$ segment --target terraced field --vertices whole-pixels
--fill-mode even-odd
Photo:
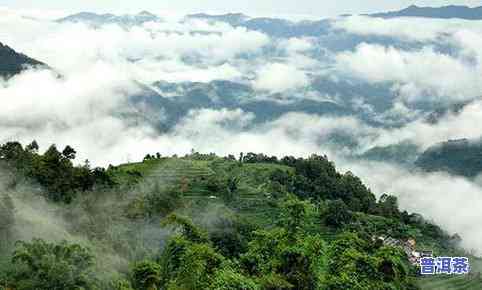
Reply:
[[[281,165],[259,163],[255,164],[241,164],[235,161],[227,162],[221,159],[217,159],[206,161],[181,158],[162,158],[144,161],[140,163],[123,164],[117,167],[116,174],[125,179],[125,175],[135,173],[140,175],[138,180],[140,184],[149,185],[155,184],[161,187],[173,186],[180,188],[183,198],[187,200],[192,204],[196,204],[200,207],[205,207],[212,204],[223,203],[222,199],[214,195],[206,186],[206,181],[211,178],[228,176],[237,180],[236,201],[230,207],[247,217],[262,223],[271,224],[277,213],[276,209],[271,202],[270,196],[266,194],[267,181],[272,172],[278,169],[288,171],[294,169]]]
[[[471,269],[471,273],[468,275],[456,276],[458,275],[440,275],[429,277],[421,277],[419,280],[419,285],[421,289],[434,290],[478,290],[482,289],[482,260],[478,258],[474,257],[469,257]]]
[[[235,203],[229,206],[245,217],[255,220],[259,224],[268,226],[277,222],[277,208],[272,203],[272,199],[266,194],[268,185],[267,180],[271,173],[276,170],[282,170],[289,171],[294,169],[285,166],[273,164],[240,164],[236,162],[219,162],[215,160],[203,161],[180,158],[161,158],[163,159],[150,160],[139,163],[124,164],[118,167],[122,175],[129,171],[141,173],[143,183],[156,183],[162,186],[179,186],[183,194],[183,198],[200,207],[222,205],[223,201],[203,186],[199,185],[201,181],[226,173],[240,181],[236,192],[238,196]],[[471,265],[473,270],[471,275],[463,276],[444,276],[420,277],[418,281],[421,289],[436,290],[482,290],[482,279],[479,273],[482,269],[482,261],[479,265]],[[332,230],[322,231],[322,238],[327,241],[333,240],[338,234]],[[313,219],[313,225],[318,231],[321,226],[318,219]]]
[[[178,183],[183,181],[183,179],[188,179],[205,178],[210,176],[214,174],[214,171],[210,169],[207,162],[201,161],[197,161],[178,159],[168,159],[160,164],[157,168],[153,168],[147,173],[146,178],[149,179],[158,180],[162,182],[173,183]]]
[[[265,200],[264,189],[267,183],[266,181],[271,173],[276,169],[287,170],[293,170],[290,168],[282,165],[266,164],[244,164],[241,166],[236,162],[224,162],[220,165],[215,161],[202,161],[178,158],[163,158],[143,162],[126,164],[118,166],[120,174],[128,172],[137,172],[141,174],[144,182],[156,182],[162,185],[175,185],[182,186],[187,183],[186,190],[184,195],[186,198],[203,197],[210,196],[209,192],[204,189],[191,185],[197,183],[194,181],[204,180],[216,175],[228,173],[239,181],[238,188],[239,199],[256,203],[256,201]]]
[[[482,280],[479,274],[473,274],[475,275],[459,276],[442,276],[428,277],[420,278],[420,284],[421,289],[432,290],[478,290],[482,289]]]

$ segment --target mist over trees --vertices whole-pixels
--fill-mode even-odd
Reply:
[[[378,236],[389,236],[402,240],[415,238],[421,247],[431,246],[441,253],[457,252],[458,237],[452,237],[418,215],[399,211],[396,197],[384,194],[379,201],[359,178],[349,172],[341,174],[326,156],[315,155],[305,159],[288,156],[283,158],[251,153],[225,157],[194,152],[182,157],[164,157],[159,154],[150,154],[141,162],[103,168],[90,168],[89,163],[74,165],[76,150],[68,145],[61,151],[54,144],[42,152],[35,141],[25,147],[16,141],[0,145],[0,162],[2,166],[1,216],[0,231],[0,289],[225,289],[418,289],[416,271],[401,248],[388,246],[375,242]],[[34,213],[37,197],[45,200],[33,221],[33,226],[45,227],[39,235],[23,241],[26,219]],[[40,214],[51,217],[47,225],[42,225]],[[66,238],[53,238],[60,232],[65,232]]]

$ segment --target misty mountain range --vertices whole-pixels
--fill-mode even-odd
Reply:
[[[482,140],[474,140],[462,139],[460,140],[451,140],[437,144],[436,144],[428,149],[417,159],[416,164],[419,168],[429,172],[444,171],[457,175],[473,178],[482,172]]]
[[[151,124],[162,132],[167,132],[192,110],[201,109],[241,109],[245,112],[254,114],[255,118],[253,125],[260,124],[267,121],[272,121],[289,112],[301,112],[310,114],[330,116],[351,116],[355,115],[373,125],[378,126],[387,125],[370,118],[366,111],[358,111],[346,104],[328,100],[311,100],[304,98],[295,98],[289,99],[289,94],[265,92],[261,93],[254,90],[250,85],[226,80],[219,80],[206,83],[192,82],[171,83],[166,81],[158,81],[150,85],[138,84],[139,92],[128,97],[133,110],[122,117],[138,122],[146,122]],[[377,161],[392,162],[409,166],[414,165],[424,170],[431,171],[444,171],[469,177],[473,177],[482,171],[480,164],[480,143],[459,142],[449,141],[450,142],[435,145],[421,154],[417,153],[419,149],[416,145],[409,143],[403,143],[382,147],[375,147],[362,154],[359,158]],[[349,99],[364,94],[372,99],[372,106],[383,108],[389,103],[390,87],[374,87],[348,81],[335,82],[325,79],[318,79],[313,82],[313,89],[321,95],[331,95],[340,94]],[[4,60],[0,65],[0,72],[2,77],[10,77],[32,67],[49,68],[46,64],[19,53],[6,45],[0,44],[0,57]],[[448,113],[457,113],[470,103],[461,103],[448,107],[442,107],[434,110],[427,115],[427,120],[434,124]],[[332,136],[338,142],[342,142],[344,146],[349,146],[350,142],[356,142],[346,137]],[[468,160],[471,166],[464,166]]]
[[[207,109],[240,109],[255,116],[251,126],[259,125],[276,119],[290,112],[299,112],[321,116],[349,117],[354,116],[374,127],[387,128],[402,126],[406,121],[397,114],[393,117],[389,114],[396,96],[392,82],[370,83],[351,77],[337,79],[309,75],[311,85],[281,92],[272,92],[255,89],[250,81],[246,79],[236,81],[228,80],[170,82],[161,80],[150,83],[138,83],[138,92],[128,97],[132,111],[119,113],[124,117],[137,122],[146,122],[163,132],[168,132],[192,110]],[[252,18],[246,15],[237,13],[214,15],[200,13],[185,16],[182,21],[201,20],[212,23],[223,22],[235,27],[245,28],[249,31],[258,31],[275,38],[316,37],[317,52],[315,58],[323,58],[322,46],[334,51],[353,50],[361,43],[381,44],[412,49],[422,45],[416,42],[410,43],[383,36],[363,36],[347,33],[338,33],[339,28],[333,25],[333,20],[308,21],[294,22],[285,19],[265,18]],[[417,146],[408,141],[383,147],[373,147],[359,156],[364,159],[395,162],[402,164],[415,164],[422,169],[430,171],[443,170],[472,177],[478,174],[482,169],[475,164],[465,171],[458,169],[463,159],[478,156],[473,146],[453,146],[449,143],[436,147],[449,148],[444,151],[456,150],[458,154],[449,154],[453,160],[446,164],[439,160],[449,160],[432,148],[421,154]],[[99,14],[84,12],[58,19],[57,23],[86,23],[94,27],[110,24],[116,24],[126,28],[142,25],[149,22],[162,23],[164,19],[145,11],[134,15]],[[443,18],[482,19],[482,8],[471,8],[463,6],[448,6],[437,8],[411,6],[401,11],[372,14],[368,16],[385,18],[408,17]],[[0,44],[0,75],[7,78],[19,73],[29,67],[35,66],[48,67],[44,63],[17,52],[5,45]],[[461,102],[454,104],[434,103],[424,103],[423,98],[420,103],[415,103],[408,109],[418,114],[408,121],[418,118],[424,118],[430,123],[435,124],[448,114],[457,113],[471,102]],[[333,136],[333,140],[344,146],[351,146],[357,142],[345,136]],[[439,47],[434,44],[437,49],[450,53],[451,48]],[[336,96],[328,99],[324,96]],[[467,151],[468,156],[461,153]]]
[[[409,17],[435,18],[444,19],[451,19],[456,18],[470,20],[478,20],[482,19],[482,7],[475,7],[473,8],[465,6],[456,5],[452,5],[440,7],[421,7],[414,5],[412,5],[404,9],[397,11],[377,13],[373,14],[369,14],[369,16],[376,17],[386,18]]]
[[[450,140],[433,145],[420,153],[418,148],[415,144],[408,142],[404,142],[383,147],[375,147],[358,156],[359,159],[381,162],[388,162],[404,166],[413,170],[417,169],[426,172],[443,172],[451,174],[455,176],[461,176],[469,178],[475,178],[482,173],[482,144],[481,140],[475,140],[462,139],[458,140]]]
[[[312,86],[303,90],[276,93],[255,91],[249,83],[245,83],[223,80],[216,80],[208,83],[190,82],[172,83],[160,80],[151,84],[139,84],[138,88],[140,92],[130,97],[132,104],[136,107],[142,108],[141,115],[147,116],[146,107],[151,116],[165,110],[167,118],[161,127],[166,130],[173,126],[191,110],[196,109],[209,108],[213,109],[226,108],[233,109],[240,108],[247,112],[255,114],[257,123],[273,120],[289,112],[301,112],[320,115],[347,116],[358,114],[361,118],[376,125],[384,125],[371,118],[365,111],[357,111],[347,102],[325,99],[321,96],[328,95],[342,95],[348,100],[363,95],[371,100],[371,104],[382,111],[390,105],[390,86],[371,86],[349,81],[334,81],[327,79],[319,78],[314,80]],[[19,53],[7,46],[1,45],[0,52],[5,61],[1,65],[2,76],[12,76],[31,66],[40,66],[47,69],[48,66],[23,54]],[[308,99],[304,97],[295,97],[296,94],[302,95],[310,92],[315,93],[319,98]],[[150,118],[156,125],[160,121],[156,118]]]
[[[143,24],[149,22],[163,22],[162,18],[159,17],[147,11],[143,11],[134,15],[129,14],[121,15],[116,15],[108,13],[106,14],[99,14],[88,12],[82,12],[75,14],[56,20],[56,22],[61,23],[85,23],[97,27],[108,24],[115,24],[119,25],[123,27],[130,27]]]
[[[142,86],[142,92],[130,98],[132,104],[144,110],[142,116],[155,116],[162,110],[165,118],[160,129],[167,130],[176,124],[179,120],[187,115],[189,111],[199,109],[241,109],[247,113],[252,113],[256,116],[253,125],[260,124],[267,121],[272,121],[289,112],[301,112],[320,115],[349,116],[355,113],[352,109],[343,106],[331,101],[325,100],[293,99],[287,102],[277,101],[281,94],[268,94],[263,98],[249,85],[228,81],[218,80],[207,83],[192,82],[172,83],[161,81],[156,82],[150,87]],[[159,120],[153,117],[154,123]]]
[[[333,30],[330,19],[314,21],[303,21],[295,22],[284,19],[276,18],[254,18],[241,13],[230,13],[217,15],[202,13],[185,15],[184,21],[195,20],[202,20],[210,22],[223,22],[229,24],[234,27],[243,27],[250,30],[259,31],[277,37],[316,36],[327,33]],[[452,5],[440,7],[421,7],[412,5],[404,9],[398,11],[384,12],[369,14],[365,14],[365,16],[384,18],[413,17],[447,19],[456,18],[470,20],[478,20],[482,19],[482,7],[473,7]],[[123,27],[130,27],[143,24],[149,22],[163,22],[162,18],[145,10],[137,14],[114,15],[109,13],[105,14],[99,14],[88,12],[82,12],[75,14],[56,20],[58,23],[85,23],[97,27],[108,24],[117,24]],[[341,17],[350,16],[348,15],[342,15]]]
[[[231,13],[219,15],[214,15],[202,13],[197,14],[191,14],[184,17],[183,21],[196,20],[201,20],[211,22],[221,22],[229,24],[234,27],[243,27],[250,30],[259,31],[275,37],[315,36],[328,32],[331,23],[327,20],[294,22],[288,20],[275,18],[252,18],[246,15],[238,13]],[[83,12],[75,14],[56,20],[58,23],[85,23],[97,27],[110,24],[117,24],[123,27],[130,27],[143,24],[149,22],[163,22],[162,18],[145,11],[138,14],[129,15],[99,14],[88,12]]]

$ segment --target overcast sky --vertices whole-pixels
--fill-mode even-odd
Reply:
[[[146,9],[156,12],[175,12],[179,13],[196,12],[241,12],[252,15],[259,15],[302,16],[302,15],[319,17],[328,16],[334,16],[347,13],[353,14],[398,9],[414,4],[426,6],[457,5],[482,6],[482,0],[454,0],[450,1],[436,0],[424,0],[420,1],[408,0],[346,0],[336,1],[330,0],[326,1],[320,0],[244,0],[240,1],[226,0],[140,0],[134,1],[128,0],[26,0],[0,0],[0,6],[6,6],[12,8],[40,9],[78,11],[119,12],[134,12]]]

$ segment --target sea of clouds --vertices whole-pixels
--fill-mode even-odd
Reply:
[[[25,54],[46,63],[54,70],[32,68],[8,80],[0,80],[0,143],[15,139],[26,143],[36,139],[43,149],[54,142],[60,147],[69,144],[79,151],[78,162],[88,158],[95,165],[119,164],[131,160],[141,160],[146,153],[159,152],[164,155],[189,153],[192,149],[202,152],[214,152],[221,155],[257,152],[281,156],[285,155],[308,156],[313,153],[326,154],[345,170],[350,170],[361,176],[377,195],[388,193],[398,196],[402,208],[422,213],[451,233],[460,233],[465,247],[482,255],[482,225],[476,221],[482,219],[482,189],[477,182],[440,173],[430,174],[416,172],[391,164],[352,161],[345,156],[377,146],[383,146],[409,141],[419,146],[421,151],[438,142],[461,138],[479,138],[482,134],[478,126],[482,121],[482,103],[479,99],[482,83],[482,21],[434,20],[414,18],[385,20],[358,16],[333,19],[332,24],[337,33],[367,37],[353,48],[329,51],[313,37],[279,39],[263,33],[221,23],[208,23],[198,20],[185,22],[174,19],[128,28],[112,25],[95,28],[79,23],[57,23],[51,20],[61,14],[16,10],[0,8],[0,41]],[[353,79],[370,84],[390,84],[395,98],[392,108],[385,113],[411,120],[398,127],[381,127],[370,125],[355,116],[341,117],[312,115],[301,112],[290,112],[276,119],[253,125],[254,114],[240,109],[206,108],[191,111],[169,131],[161,133],[150,124],[125,120],[121,117],[135,110],[128,97],[140,91],[139,83],[147,86],[158,80],[173,82],[208,82],[214,80],[228,80],[249,84],[258,92],[284,93],[310,87],[315,77],[328,77]],[[413,105],[420,102],[431,105],[470,103],[457,113],[449,113],[434,124],[416,114]],[[357,141],[357,147],[349,149],[333,145],[330,139],[334,133],[348,134]],[[391,38],[398,45],[389,45],[371,41],[373,36]],[[162,110],[157,117],[162,122]]]

